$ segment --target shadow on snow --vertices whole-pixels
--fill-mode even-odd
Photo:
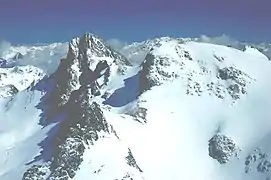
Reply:
[[[48,114],[50,110],[46,100],[47,100],[48,96],[49,98],[51,93],[54,89],[55,85],[53,78],[49,77],[45,77],[35,85],[31,90],[41,91],[41,92],[45,93],[43,97],[40,100],[39,104],[36,105],[36,108],[41,110],[41,114],[39,116],[40,118],[39,123],[42,127],[43,129],[47,127],[49,125],[54,124],[48,132],[46,138],[39,143],[38,146],[42,149],[39,155],[38,155],[31,161],[27,163],[26,164],[26,165],[30,165],[34,163],[36,163],[40,161],[46,162],[51,161],[54,152],[52,150],[53,140],[59,131],[59,127],[60,123],[64,118],[65,120],[65,115],[62,113],[59,115],[51,117],[50,120],[48,118]],[[51,119],[52,117],[53,119],[52,121]]]
[[[118,89],[114,91],[114,92],[108,99],[103,102],[103,104],[108,105],[115,107],[121,107],[126,105],[136,100],[139,94],[139,77],[140,73],[137,73],[137,74],[124,80],[124,87]]]

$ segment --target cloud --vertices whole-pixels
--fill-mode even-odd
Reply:
[[[224,45],[227,44],[235,44],[239,42],[233,38],[231,38],[231,37],[224,34],[223,35],[215,37],[209,37],[205,35],[201,35],[198,39],[200,40],[198,41],[209,43]]]
[[[31,51],[28,51],[24,56],[24,57],[16,62],[17,65],[30,65],[43,69],[46,73],[50,74],[54,72],[57,68],[60,62],[61,58],[66,57],[66,56],[68,49],[68,43],[60,43],[56,44],[48,45],[41,46],[35,50]]]
[[[210,43],[220,45],[230,46],[240,50],[244,50],[245,46],[245,43],[241,42],[237,40],[236,39],[224,34],[223,34],[220,36],[210,37],[205,35],[201,35],[200,37],[196,39],[196,41],[201,42]]]
[[[107,44],[115,50],[119,51],[120,50],[125,46],[129,44],[125,42],[118,39],[110,39],[106,41]]]
[[[2,57],[3,56],[5,51],[6,51],[11,47],[11,43],[7,41],[3,40],[1,41],[0,42],[0,57]]]
[[[16,46],[12,46],[11,42],[5,41],[0,41],[0,58],[8,59],[12,60],[10,59],[15,56],[18,53],[20,53],[24,56],[20,59],[16,59],[14,63],[14,65],[22,66],[26,65],[30,65],[35,66],[42,69],[49,74],[53,73],[57,68],[59,64],[61,58],[66,57],[66,56],[68,49],[68,43],[58,43],[43,45],[32,45]]]
[[[141,64],[147,54],[149,50],[145,48],[144,44],[139,43],[136,45],[135,46],[122,41],[117,39],[111,39],[107,41],[107,44],[111,46],[113,49],[117,51],[123,55],[128,59],[130,63],[134,65],[138,65]]]
[[[271,60],[271,46],[270,44],[262,43],[258,44],[242,42],[235,39],[227,35],[223,34],[223,35],[215,37],[209,37],[205,35],[203,35],[196,39],[196,41],[201,42],[210,43],[220,45],[230,46],[237,49],[244,51],[246,46],[250,46],[255,48],[259,50],[262,53],[270,60]]]

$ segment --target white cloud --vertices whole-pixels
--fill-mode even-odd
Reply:
[[[211,43],[216,44],[222,44],[220,45],[229,44],[234,44],[239,42],[233,38],[231,38],[231,37],[224,34],[223,35],[215,37],[209,37],[205,35],[200,36],[199,41]]]
[[[224,34],[223,34],[220,36],[211,37],[204,35],[202,35],[198,38],[197,39],[198,42],[212,43],[213,44],[229,46],[233,47],[237,49],[244,50],[245,46],[245,43],[241,42],[237,40],[236,39]]]
[[[4,52],[8,50],[11,46],[11,43],[7,41],[3,40],[1,41],[0,42],[0,57],[2,57]]]
[[[118,51],[122,49],[122,48],[127,45],[129,44],[125,42],[118,39],[110,39],[105,42],[114,49]]]
[[[66,57],[66,56],[68,49],[68,43],[57,43],[45,45],[32,45],[16,46],[12,46],[11,42],[5,41],[1,41],[0,44],[0,58],[8,59],[12,59],[17,53],[21,53],[24,57],[22,59],[18,59],[15,61],[15,65],[30,65],[35,66],[42,69],[49,74],[54,72],[57,68],[61,58]]]
[[[68,49],[68,44],[66,43],[61,43],[61,44],[45,46],[40,46],[42,47],[33,51],[28,51],[21,60],[18,60],[17,63],[19,65],[32,65],[42,69],[49,74],[53,73],[57,68],[61,59],[61,58],[66,57],[66,56]]]

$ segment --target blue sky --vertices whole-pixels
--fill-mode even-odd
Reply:
[[[271,0],[208,0],[140,0],[133,1],[123,0],[95,0],[78,0],[74,1],[68,0],[49,0],[45,1],[29,0],[1,0],[0,13],[0,39],[10,41],[13,43],[32,43],[43,42],[68,41],[73,37],[78,36],[85,32],[92,32],[106,39],[114,38],[129,42],[142,40],[156,36],[197,37],[201,35],[216,36],[226,34],[243,41],[256,42],[271,42],[271,25],[270,21],[271,13]]]

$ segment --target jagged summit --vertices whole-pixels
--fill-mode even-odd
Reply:
[[[111,141],[116,141],[117,144],[121,144],[115,131],[104,115],[101,105],[95,102],[95,97],[100,96],[103,88],[115,78],[124,75],[127,66],[130,66],[126,58],[114,51],[104,44],[102,40],[91,34],[87,33],[80,38],[74,38],[69,45],[69,50],[66,58],[61,60],[59,67],[50,79],[54,80],[55,84],[52,92],[48,92],[46,101],[43,103],[48,107],[43,114],[48,124],[56,119],[61,113],[62,119],[59,124],[60,130],[55,134],[55,139],[52,144],[55,153],[52,156],[46,163],[40,166],[33,165],[24,173],[23,180],[31,180],[34,178],[51,180],[76,178],[77,171],[80,170],[80,166],[83,161],[83,156],[87,150],[95,148],[94,144],[107,139]],[[131,150],[124,146],[122,149],[126,151],[121,158],[117,158],[116,162],[121,161],[127,168],[121,169],[117,176],[118,178],[129,177],[133,177],[142,172],[134,159]]]
[[[81,61],[88,61],[88,66],[94,66],[90,69],[94,70],[96,63],[97,65],[97,60],[91,58],[104,57],[111,58],[112,62],[108,62],[110,64],[114,62],[121,64],[130,65],[130,64],[126,58],[122,55],[117,53],[110,47],[101,39],[97,36],[90,33],[85,33],[82,37],[78,38],[74,38],[69,44],[69,51],[67,57],[67,59],[72,58],[80,58],[81,55]]]
[[[66,58],[61,60],[60,64],[57,70],[54,74],[56,80],[56,84],[55,97],[60,98],[58,104],[61,106],[67,102],[72,91],[79,89],[80,86],[88,86],[92,88],[95,95],[100,95],[99,90],[111,80],[111,74],[117,74],[121,75],[125,72],[126,66],[129,66],[130,64],[126,58],[122,55],[116,52],[104,43],[101,39],[94,35],[89,33],[85,33],[81,38],[74,38],[69,44],[69,48],[68,53]]]

